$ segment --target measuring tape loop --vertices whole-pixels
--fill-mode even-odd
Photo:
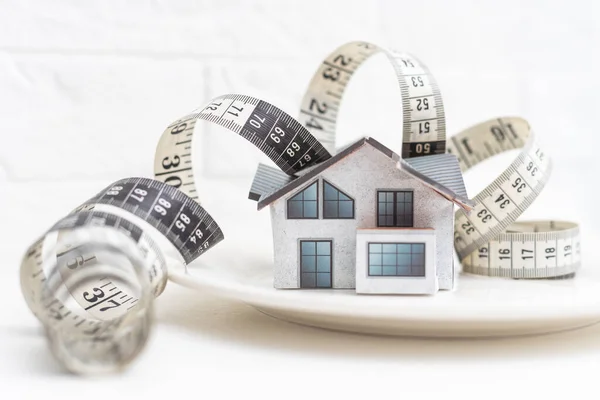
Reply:
[[[125,363],[133,359],[144,344],[148,334],[151,303],[150,299],[161,294],[167,282],[167,250],[160,245],[167,242],[172,245],[182,263],[188,264],[223,239],[223,233],[212,217],[195,201],[174,187],[156,180],[144,178],[127,178],[115,182],[84,203],[54,225],[27,250],[21,265],[21,283],[24,296],[31,310],[47,326],[55,352],[67,367],[77,372],[88,371],[99,358],[107,363],[107,367],[113,368],[112,362]],[[82,352],[93,351],[102,342],[108,352],[119,349],[115,354],[97,353],[87,361],[81,360]],[[128,265],[136,266],[134,273]],[[147,281],[148,290],[143,288]]]
[[[395,70],[402,97],[403,126],[402,131],[403,142],[401,156],[405,158],[445,153],[446,139],[446,130],[444,108],[441,94],[435,79],[426,66],[413,55],[389,50],[367,42],[350,42],[338,48],[325,58],[314,75],[302,100],[299,120],[325,147],[330,153],[335,154],[336,126],[339,108],[345,90],[354,72],[367,60],[375,54],[382,53],[386,55]]]
[[[215,98],[207,105],[171,123],[163,133],[157,147],[154,166],[155,178],[179,189],[198,202],[198,197],[195,185],[191,159],[191,148],[196,120],[203,120],[220,125],[248,140],[264,153],[283,171],[291,176],[306,168],[328,159],[332,156],[317,139],[300,123],[283,111],[265,101],[243,95],[229,94]]]
[[[573,274],[580,267],[580,250],[579,227],[573,223],[546,221],[514,223],[517,219],[533,202],[541,192],[550,177],[552,166],[550,158],[537,141],[527,122],[520,118],[509,117],[490,120],[468,129],[452,137],[447,146],[448,152],[458,156],[463,173],[484,160],[502,152],[515,149],[521,149],[520,153],[504,172],[473,198],[476,205],[470,213],[458,209],[455,216],[455,248],[463,266],[463,271],[482,275],[521,278],[548,278]]]

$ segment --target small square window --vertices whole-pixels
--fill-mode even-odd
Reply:
[[[413,226],[413,191],[379,191],[377,198],[377,211],[378,217],[377,221],[379,226],[409,227]]]

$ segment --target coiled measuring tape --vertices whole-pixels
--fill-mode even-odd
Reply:
[[[468,214],[458,209],[455,219],[455,247],[465,272],[493,276],[520,278],[545,278],[567,276],[575,273],[581,264],[581,250],[578,224],[569,222],[544,221],[515,223],[516,219],[529,207],[544,187],[551,174],[552,164],[550,158],[537,142],[527,122],[520,118],[500,118],[482,123],[453,136],[448,144],[448,151],[458,156],[462,172],[466,171],[482,161],[502,152],[514,149],[521,149],[520,153],[507,169],[474,198],[477,206]]]
[[[26,302],[35,315],[52,331],[69,332],[59,339],[65,341],[74,336],[69,344],[56,345],[58,355],[68,367],[77,372],[86,372],[87,360],[77,359],[85,356],[86,351],[96,350],[96,356],[90,358],[91,365],[100,358],[108,362],[127,363],[136,356],[147,335],[147,329],[140,334],[123,333],[122,321],[131,316],[138,304],[140,290],[134,290],[135,284],[119,276],[118,268],[109,268],[106,276],[98,273],[100,266],[118,262],[118,256],[110,257],[111,249],[116,253],[121,252],[128,257],[138,257],[138,263],[148,269],[144,273],[149,281],[152,296],[158,296],[164,289],[167,277],[167,261],[164,250],[159,247],[166,238],[182,261],[186,265],[223,239],[223,233],[212,217],[195,201],[174,187],[152,179],[140,178],[128,178],[117,181],[100,192],[58,222],[28,249],[21,264],[21,284]],[[98,232],[102,233],[102,246],[108,247],[105,252],[91,244],[98,236]],[[83,236],[81,240],[70,240],[70,235],[78,233]]]
[[[407,158],[448,152],[457,156],[463,173],[483,160],[505,151],[522,148],[521,153],[502,174],[473,199],[477,206],[469,213],[458,209],[455,218],[455,247],[465,272],[490,276],[521,278],[547,278],[573,275],[580,266],[581,252],[578,225],[570,222],[541,221],[515,223],[516,220],[541,192],[551,173],[550,158],[536,142],[527,122],[520,118],[501,118],[485,122],[456,135],[446,142],[444,109],[440,91],[431,73],[424,64],[411,55],[383,49],[373,44],[362,42],[352,42],[338,48],[324,59],[314,75],[301,104],[300,120],[332,153],[335,146],[335,130],[338,110],[346,87],[352,75],[363,62],[376,53],[383,52],[394,66],[402,96],[403,132],[402,158]]]

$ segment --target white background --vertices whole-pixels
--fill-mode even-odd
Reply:
[[[318,331],[273,321],[245,306],[210,297],[198,298],[189,291],[171,286],[159,303],[159,325],[150,349],[127,374],[99,381],[83,381],[62,375],[49,358],[35,322],[18,296],[17,271],[19,259],[29,242],[55,219],[111,180],[134,175],[151,176],[154,148],[163,129],[173,120],[220,94],[234,92],[262,97],[295,116],[303,91],[320,59],[337,46],[351,40],[367,40],[416,54],[434,71],[445,99],[449,135],[482,120],[503,115],[520,115],[527,118],[556,163],[549,195],[542,195],[527,214],[533,218],[571,219],[583,223],[584,259],[592,260],[594,239],[598,238],[596,203],[599,94],[600,3],[593,1],[467,1],[316,0],[293,1],[150,1],[0,0],[0,226],[3,232],[0,244],[7,277],[1,284],[5,318],[0,324],[0,398],[32,398],[36,392],[48,397],[156,397],[177,389],[180,396],[222,398],[318,396],[325,393],[369,398],[379,391],[398,398],[410,390],[439,392],[441,396],[453,396],[468,390],[482,397],[496,396],[502,387],[515,394],[535,387],[557,395],[561,390],[578,391],[596,378],[586,376],[596,370],[600,352],[600,329],[594,328],[570,334],[494,342],[455,342],[382,339]],[[399,100],[391,67],[376,58],[355,75],[342,110],[338,134],[340,144],[358,136],[372,135],[394,148],[399,142],[401,122],[398,115]],[[205,178],[229,180],[246,186],[260,156],[244,141],[217,128],[203,127],[196,144],[194,162]],[[469,192],[491,177],[488,169],[467,177]]]

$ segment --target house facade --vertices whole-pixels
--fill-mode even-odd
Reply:
[[[427,156],[413,166],[373,139],[367,138],[353,144],[330,159],[295,179],[291,179],[265,167],[259,168],[251,193],[259,202],[259,209],[269,205],[271,210],[274,248],[274,286],[281,289],[294,288],[333,288],[356,289],[358,293],[433,294],[439,289],[450,290],[454,285],[453,244],[454,203],[467,207],[469,203],[456,158],[451,155]],[[442,178],[450,188],[433,179],[432,174]]]

